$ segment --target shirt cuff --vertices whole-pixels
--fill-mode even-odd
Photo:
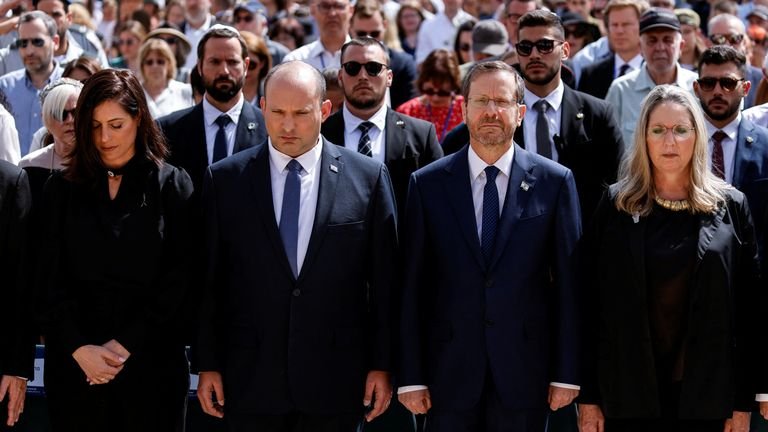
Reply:
[[[409,392],[417,391],[422,390],[427,390],[428,388],[427,386],[423,385],[412,385],[408,386],[399,387],[396,394],[401,394]]]
[[[768,394],[757,394],[755,398],[755,401],[760,402],[768,402]]]
[[[550,385],[556,387],[567,389],[576,390],[580,390],[580,386],[578,385],[569,384],[556,382],[551,382]]]

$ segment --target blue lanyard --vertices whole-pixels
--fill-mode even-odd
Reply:
[[[447,128],[449,124],[454,106],[454,98],[452,97],[447,115],[443,125],[443,128],[438,141],[442,144],[443,139],[444,139],[447,132]],[[428,113],[431,121],[434,123],[433,119],[433,115],[431,107],[431,103],[428,103],[427,106]]]

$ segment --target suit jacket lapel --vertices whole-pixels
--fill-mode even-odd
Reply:
[[[206,136],[205,122],[202,103],[198,103],[195,107],[190,117],[191,123],[189,123],[188,138],[190,139],[190,143],[197,142],[202,136],[202,145],[198,146],[193,146],[190,156],[194,162],[194,163],[199,169],[195,172],[205,172],[205,169],[209,166],[208,151],[208,146]]]
[[[469,248],[471,254],[475,259],[480,267],[484,267],[485,265],[480,246],[480,241],[478,237],[478,229],[474,211],[474,203],[472,195],[468,159],[468,146],[464,146],[464,148],[455,154],[453,163],[446,168],[447,176],[447,181],[444,183],[445,187],[445,193],[449,200],[453,209],[456,219]]]
[[[569,144],[573,145],[580,137],[583,126],[583,108],[576,94],[566,86],[564,90],[561,115],[559,139],[555,139],[562,165],[563,161],[564,152],[566,160],[568,158]],[[565,163],[566,167],[569,164]]]
[[[264,127],[264,125],[259,125],[254,109],[249,102],[245,101],[243,105],[238,121],[235,140],[233,148],[233,154],[256,145],[256,134],[259,127]]]
[[[323,148],[319,170],[317,174],[319,177],[319,182],[317,205],[311,234],[307,250],[298,279],[299,283],[304,278],[306,273],[319,253],[319,249],[327,229],[336,196],[339,179],[344,171],[344,164],[341,158],[341,154],[335,146],[323,138]]]
[[[293,278],[293,273],[288,260],[279,232],[274,209],[270,170],[268,145],[264,145],[253,157],[249,162],[248,171],[250,177],[253,197],[258,209],[260,218],[265,225],[265,229],[272,245],[274,251],[282,251],[281,257],[280,261],[284,270]]]
[[[491,261],[487,268],[492,269],[496,265],[507,246],[513,230],[534,191],[536,178],[532,173],[535,163],[530,159],[530,154],[518,146],[516,146],[503,208],[501,213]]]
[[[739,124],[733,168],[732,183],[737,189],[741,187],[743,182],[746,166],[752,159],[755,141],[757,139],[753,132],[754,124],[744,119]]]
[[[524,120],[523,120],[520,125],[515,131],[514,138],[514,142],[523,148],[526,148],[525,144],[524,135]]]
[[[345,133],[345,128],[342,110],[340,110],[328,118],[323,125],[323,137],[332,143],[344,147],[345,145],[345,141],[344,137]]]
[[[387,116],[385,126],[385,149],[386,153],[385,158],[385,163],[404,158],[405,157],[404,152],[408,149],[407,138],[405,131],[405,122],[399,118],[399,115],[394,111],[390,109],[387,109]]]

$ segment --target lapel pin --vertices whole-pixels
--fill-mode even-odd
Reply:
[[[636,224],[638,223],[640,218],[639,213],[633,213],[632,218],[634,223]]]
[[[400,127],[400,128],[404,128],[405,124],[403,120],[397,120],[396,123],[396,125]]]
[[[520,187],[522,190],[527,192],[530,188],[530,186],[527,182],[523,181],[520,186]]]
[[[576,118],[580,120],[584,118],[584,114],[582,112],[579,112],[576,114]]]
[[[337,173],[338,173],[338,167],[335,165],[331,164],[329,167],[332,172]]]
[[[253,122],[249,122],[247,126],[248,131],[249,130],[252,130],[256,128],[256,124]]]
[[[753,143],[754,139],[750,136],[748,136],[747,135],[746,140],[748,143]]]

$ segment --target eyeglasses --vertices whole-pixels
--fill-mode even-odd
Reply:
[[[242,21],[249,23],[253,21],[254,17],[251,15],[236,15],[234,18],[235,23],[238,23]]]
[[[367,75],[372,77],[377,76],[381,73],[382,70],[387,68],[387,66],[383,64],[376,62],[371,61],[363,64],[359,62],[355,61],[351,61],[343,64],[342,66],[346,73],[351,76],[357,76],[361,69],[361,68],[365,68]]]
[[[319,11],[325,14],[332,12],[330,11],[335,11],[339,13],[343,12],[349,8],[349,4],[339,3],[317,3],[317,7]]]
[[[459,50],[461,51],[465,51],[467,52],[471,50],[471,45],[466,43],[463,43],[459,45]]]
[[[718,78],[710,77],[696,79],[701,90],[707,91],[711,91],[715,89],[715,85],[719,83],[721,88],[726,92],[731,92],[735,90],[737,86],[740,82],[744,81],[744,79],[739,79],[728,77],[722,77]]]
[[[43,47],[45,43],[45,40],[41,38],[33,38],[29,39],[17,39],[16,44],[17,48],[27,48],[28,44],[30,43],[35,47]]]
[[[453,91],[447,91],[442,89],[438,90],[431,88],[427,88],[429,89],[422,89],[421,92],[424,95],[431,96],[448,97],[453,95]]]
[[[252,57],[250,57],[249,60],[248,70],[252,71],[256,69],[259,65],[260,63],[260,59]]]
[[[116,42],[118,46],[124,45],[129,46],[134,45],[135,42],[134,39],[120,39],[116,41]]]
[[[648,133],[649,138],[656,140],[663,140],[669,130],[673,133],[673,137],[677,140],[685,140],[691,137],[696,128],[678,124],[670,127],[662,125],[654,125],[649,128]]]
[[[727,43],[731,45],[735,45],[741,43],[745,35],[741,34],[721,35],[714,34],[709,36],[711,42],[716,45],[722,45]]]
[[[519,55],[528,57],[533,52],[534,45],[540,54],[547,54],[552,53],[556,45],[564,43],[564,41],[560,40],[544,39],[540,39],[534,42],[526,40],[521,41],[516,44],[516,48]]]
[[[159,66],[165,66],[166,64],[166,60],[164,59],[146,59],[143,64],[146,66],[153,66],[156,64]]]
[[[368,37],[375,39],[379,39],[382,34],[383,33],[379,30],[375,30],[375,31],[368,32],[364,31],[356,31],[357,38],[361,38]]]
[[[495,108],[504,110],[508,109],[517,104],[517,102],[504,99],[492,99],[485,97],[480,97],[478,98],[469,98],[470,105],[476,108],[482,109],[486,108],[492,103]]]

